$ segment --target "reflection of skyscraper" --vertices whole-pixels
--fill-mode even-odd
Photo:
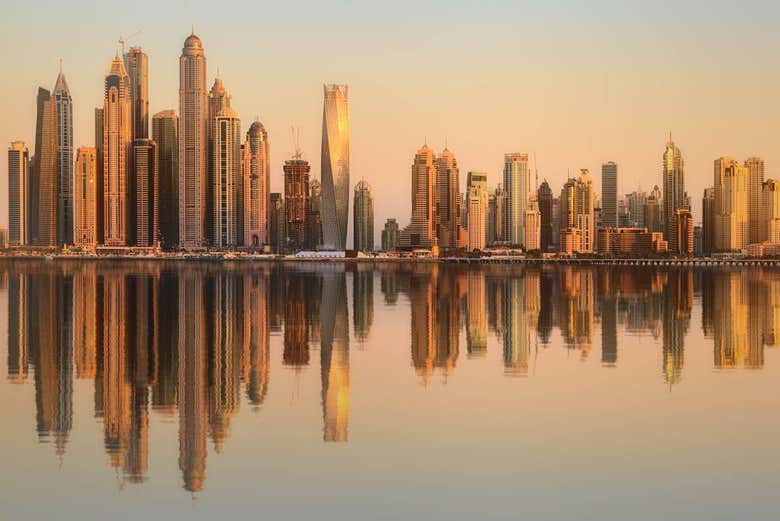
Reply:
[[[467,349],[469,358],[484,357],[487,352],[487,333],[488,329],[487,320],[487,300],[485,274],[481,271],[469,271],[467,275]]]
[[[7,367],[9,381],[20,384],[26,380],[28,373],[28,320],[27,316],[28,308],[28,276],[24,274],[16,274],[10,273],[8,283],[8,322]]]
[[[713,291],[714,364],[716,368],[732,368],[742,366],[749,368],[759,368],[763,366],[763,344],[751,332],[751,315],[760,311],[756,309],[751,309],[751,289],[748,284],[749,276],[747,272],[732,271],[728,272],[713,272]]]
[[[287,285],[284,303],[284,341],[283,364],[295,367],[306,366],[309,362],[309,345],[308,330],[306,322],[306,285],[313,282],[300,275],[293,274],[285,277]]]
[[[504,349],[503,353],[505,374],[515,376],[528,374],[531,351],[531,336],[538,318],[540,293],[539,292],[540,275],[538,271],[526,271],[521,276],[511,278],[505,282],[504,311],[507,323],[503,341]]]
[[[244,315],[243,349],[245,358],[244,380],[249,403],[255,406],[261,405],[268,391],[270,362],[269,343],[269,335],[268,285],[267,274],[260,273],[244,277],[243,288],[244,303],[243,307]]]
[[[95,379],[97,372],[96,346],[98,341],[97,330],[97,274],[94,266],[88,265],[81,271],[74,275],[73,286],[74,317],[73,322],[74,336],[74,353],[76,377],[80,379]]]
[[[327,249],[344,250],[346,245],[349,199],[349,126],[348,103],[348,85],[323,85],[324,91],[322,144],[321,176],[322,188],[322,204],[321,213],[324,247]]]
[[[663,301],[663,370],[666,383],[673,384],[679,382],[684,362],[684,340],[688,329],[693,301],[693,272],[689,269],[676,269],[669,272],[669,280],[664,290]]]
[[[614,274],[611,270],[599,273],[600,307],[601,329],[601,364],[609,366],[614,366],[617,361],[617,350],[618,346],[617,333],[618,310],[617,299],[615,295],[616,288],[611,285]]]
[[[451,151],[445,148],[436,159],[436,231],[439,243],[444,248],[454,248],[458,246],[459,222],[459,215],[460,207],[458,199],[459,191],[459,172],[457,160]]]
[[[343,271],[322,273],[321,330],[321,366],[323,425],[323,439],[327,442],[348,442],[350,377],[349,342],[346,279]]]
[[[207,446],[207,410],[206,387],[208,366],[205,324],[203,275],[194,270],[180,272],[179,285],[178,327],[179,333],[178,353],[179,367],[179,466],[182,472],[185,489],[191,492],[201,491],[205,477]]]
[[[374,313],[373,308],[373,287],[374,271],[373,266],[356,265],[353,275],[353,321],[355,336],[360,341],[365,341],[369,336],[373,320]]]

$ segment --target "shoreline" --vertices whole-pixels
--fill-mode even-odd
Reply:
[[[519,256],[489,256],[475,258],[459,257],[370,256],[354,257],[300,257],[280,255],[252,255],[208,254],[134,255],[112,254],[98,255],[90,254],[80,255],[42,252],[31,254],[0,254],[0,261],[83,262],[130,261],[147,262],[204,263],[214,264],[233,263],[259,263],[263,264],[284,263],[345,264],[407,263],[473,265],[515,264],[520,265],[565,265],[645,267],[708,267],[726,266],[749,267],[780,267],[780,259],[746,258],[721,258],[703,257],[681,258],[589,258],[565,257],[535,258]]]

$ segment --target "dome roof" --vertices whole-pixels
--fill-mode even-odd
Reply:
[[[193,33],[188,37],[186,39],[184,43],[184,48],[197,48],[202,49],[202,43],[199,37]]]
[[[264,127],[261,122],[257,121],[254,121],[251,125],[249,129],[249,132],[255,133],[264,131]]]

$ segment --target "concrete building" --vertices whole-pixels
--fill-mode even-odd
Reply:
[[[663,203],[660,190],[656,185],[651,193],[646,197],[644,207],[644,224],[648,229],[650,231],[664,232],[663,207]]]
[[[128,176],[132,162],[132,118],[129,79],[122,61],[117,55],[111,63],[110,69],[105,78],[103,150],[104,180],[104,244],[108,246],[128,246],[128,235],[135,235],[134,223],[128,214],[129,207],[128,194],[135,195],[128,185]]]
[[[439,246],[443,248],[457,248],[460,224],[459,173],[458,164],[454,154],[446,147],[435,160],[436,166],[435,213],[436,225],[436,232]]]
[[[28,186],[28,221],[30,237],[29,243],[33,245],[52,247],[57,245],[58,182],[56,101],[48,90],[39,87],[37,99],[37,111],[35,153],[33,167]]]
[[[159,241],[159,156],[156,142],[147,138],[138,138],[133,143],[133,162],[135,173],[135,205],[134,220],[135,224],[134,245],[142,247],[152,247]]]
[[[602,198],[601,205],[603,226],[610,227],[616,227],[618,223],[617,179],[618,175],[618,165],[614,162],[607,162],[602,165]]]
[[[24,141],[13,141],[8,149],[8,243],[12,246],[19,246],[27,243],[27,190],[29,153]]]
[[[744,164],[748,171],[748,220],[749,232],[748,243],[760,242],[767,239],[762,234],[763,228],[762,223],[763,189],[765,169],[764,160],[757,157],[751,157],[746,160]]]
[[[131,103],[133,139],[145,139],[149,138],[149,99],[148,76],[148,56],[138,47],[132,47],[128,52],[124,54],[124,61],[130,82],[129,87]]]
[[[504,186],[507,193],[506,218],[506,235],[505,240],[514,245],[522,246],[525,236],[524,224],[526,211],[528,207],[529,195],[531,191],[531,174],[528,159],[528,154],[511,153],[504,156]]]
[[[402,230],[400,235],[399,246],[403,248],[430,248],[438,245],[436,230],[436,167],[434,151],[425,145],[416,152],[411,169],[412,176],[411,195],[411,204],[412,212],[410,224]]]
[[[773,179],[769,179],[763,183],[762,200],[762,239],[771,243],[780,243],[780,181]]]
[[[309,204],[309,181],[310,167],[309,163],[301,158],[300,153],[296,153],[293,158],[285,162],[283,169],[284,173],[285,199],[285,219],[287,239],[287,247],[294,251],[304,249],[306,242],[306,220]]]
[[[523,244],[526,251],[535,251],[541,249],[541,212],[539,211],[538,202],[534,200],[530,200],[526,211],[524,224],[525,236]]]
[[[468,232],[467,249],[470,251],[485,249],[487,242],[488,198],[488,193],[485,185],[475,183],[469,188],[468,201]]]
[[[689,207],[685,190],[685,164],[681,151],[672,140],[670,134],[663,157],[663,197],[664,231],[667,241],[672,236],[673,230],[673,223],[676,210],[681,209],[688,209]]]
[[[399,244],[400,234],[399,226],[396,220],[397,219],[389,218],[386,222],[382,231],[381,237],[382,247],[382,251],[392,251],[398,248]]]
[[[348,85],[323,85],[324,96],[321,159],[322,205],[321,214],[324,249],[341,251],[346,249],[349,203],[350,158],[349,150],[350,146],[348,100]]]
[[[679,209],[674,214],[672,240],[669,245],[670,251],[676,255],[689,256],[693,256],[694,252],[694,228],[695,226],[691,212],[686,209]]]
[[[269,240],[273,253],[283,253],[286,249],[286,219],[285,202],[281,193],[270,193],[269,221]]]
[[[242,157],[241,168],[242,172],[243,214],[243,235],[242,242],[244,246],[255,248],[261,248],[268,243],[268,225],[270,182],[270,151],[267,132],[264,127],[259,121],[254,121],[249,129],[242,150]]]
[[[355,187],[354,192],[353,221],[353,250],[371,253],[374,249],[374,205],[373,198],[370,186],[365,180],[361,180]]]
[[[185,41],[179,61],[180,78],[179,83],[179,167],[178,183],[179,209],[179,244],[186,249],[204,247],[206,240],[205,230],[208,162],[207,161],[207,117],[206,60],[201,40],[193,33]]]
[[[92,147],[82,147],[77,150],[75,168],[75,196],[74,201],[75,227],[74,242],[76,246],[88,249],[93,249],[98,245],[97,236],[97,165],[98,161],[96,149]]]
[[[628,227],[630,228],[606,227],[598,230],[598,254],[607,254],[619,256],[632,256],[641,257],[666,252],[669,244],[664,240],[662,232],[651,232],[644,228]]]
[[[566,233],[567,241],[571,239],[576,240],[572,250],[576,253],[589,253],[594,251],[595,230],[592,180],[587,169],[582,169],[580,177],[576,179],[569,179],[561,191],[560,208],[561,250],[564,246],[563,242],[564,232],[571,229],[577,229],[577,234]]]
[[[544,180],[537,191],[537,198],[541,221],[540,246],[543,252],[549,251],[553,244],[553,193],[548,182]]]
[[[233,248],[239,245],[240,241],[243,237],[242,220],[243,216],[241,194],[241,158],[240,150],[241,142],[240,119],[232,108],[225,106],[215,117],[213,121],[214,135],[211,160],[213,175],[211,191],[212,196],[211,233],[211,244],[223,248]]]
[[[178,206],[179,202],[178,192],[179,188],[178,178],[179,172],[178,162],[179,158],[178,149],[178,118],[174,110],[164,110],[154,115],[152,119],[152,133],[153,139],[157,146],[158,168],[158,224],[159,238],[163,247],[167,249],[174,249],[179,244],[179,210]]]
[[[704,255],[711,255],[715,250],[716,241],[715,236],[716,231],[715,228],[716,215],[715,198],[715,188],[711,187],[704,190],[702,202],[702,251]]]
[[[749,202],[750,198],[749,185],[749,172],[747,167],[742,166],[736,161],[729,157],[722,157],[714,161],[716,218],[715,223],[715,251],[741,251],[749,242]]]
[[[73,169],[74,165],[73,148],[73,107],[70,92],[61,66],[52,95],[56,106],[57,176],[58,187],[57,222],[57,245],[73,244],[74,223],[73,208]]]

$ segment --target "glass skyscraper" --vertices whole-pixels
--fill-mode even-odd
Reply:
[[[348,85],[324,85],[321,174],[322,192],[322,206],[321,213],[324,249],[342,250],[346,248],[347,227],[349,208],[349,130],[348,103]]]

